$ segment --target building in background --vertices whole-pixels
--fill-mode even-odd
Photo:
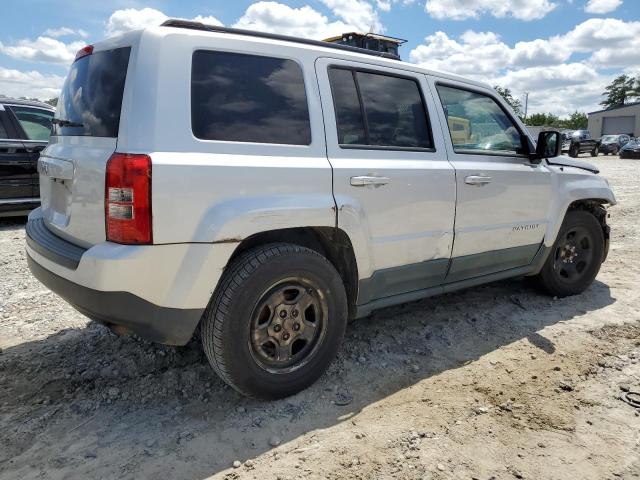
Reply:
[[[593,138],[599,138],[604,135],[621,134],[627,134],[634,137],[640,137],[640,102],[630,104],[599,111],[588,113],[588,129]]]

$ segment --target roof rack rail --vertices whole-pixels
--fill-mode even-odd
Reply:
[[[191,21],[176,19],[168,19],[160,25],[164,26],[189,29],[249,36],[269,39],[286,41],[351,52],[391,59],[400,60],[399,56],[385,52],[379,52],[371,50],[326,42],[290,36],[256,31],[204,24],[200,22]]]

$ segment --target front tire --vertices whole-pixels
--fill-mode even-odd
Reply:
[[[295,394],[313,384],[326,370],[336,355],[344,335],[347,322],[347,299],[342,279],[332,264],[325,257],[314,251],[294,244],[276,243],[254,248],[239,256],[227,269],[203,319],[202,338],[205,354],[217,374],[234,389],[247,396],[269,399],[280,398]]]
[[[581,293],[590,286],[598,273],[604,256],[605,244],[603,230],[596,217],[587,211],[579,210],[572,210],[567,213],[555,243],[540,273],[533,280],[547,293],[554,296],[563,297]]]
[[[579,154],[579,147],[576,145],[572,145],[569,150],[569,156],[573,158],[577,158]]]
[[[591,152],[591,156],[593,157],[597,157],[599,152],[599,151],[598,147],[595,147]]]

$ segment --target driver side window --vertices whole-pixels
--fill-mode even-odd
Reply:
[[[511,119],[494,99],[486,95],[449,86],[438,85],[437,88],[445,114],[454,150],[458,153],[494,153],[518,155],[526,153],[523,147],[524,143],[521,134]]]

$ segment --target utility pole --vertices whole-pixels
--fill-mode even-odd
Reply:
[[[529,92],[525,92],[525,104],[524,119],[523,123],[527,124],[526,123],[528,110],[528,102]]]

